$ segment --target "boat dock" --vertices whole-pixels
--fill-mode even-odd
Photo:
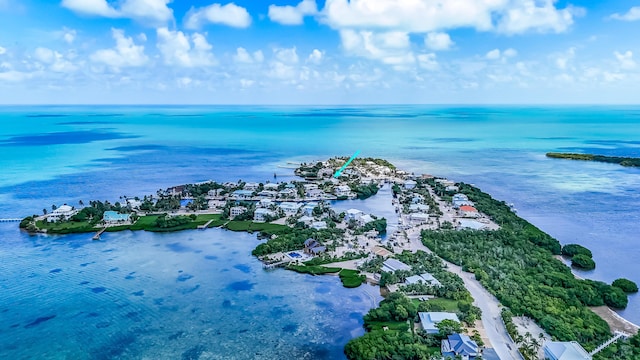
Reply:
[[[96,233],[92,238],[92,240],[100,240],[100,235],[106,231],[107,227],[105,227],[103,228]]]
[[[4,219],[0,219],[0,222],[21,222],[22,220],[23,219],[15,218],[2,218]]]
[[[199,225],[198,224],[197,229],[202,230],[203,230],[207,229],[210,224],[215,220],[213,219],[210,220],[204,224],[203,225]]]

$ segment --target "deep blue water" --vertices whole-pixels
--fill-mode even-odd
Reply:
[[[640,107],[477,107],[389,106],[347,107],[9,107],[1,108],[0,151],[0,217],[21,217],[60,204],[96,199],[116,201],[122,195],[145,195],[175,184],[208,180],[273,180],[274,171],[285,181],[291,170],[277,167],[288,161],[304,161],[361,152],[361,156],[385,157],[406,170],[443,176],[476,184],[498,198],[515,204],[520,214],[564,243],[580,243],[592,249],[598,268],[581,275],[609,282],[622,275],[640,283],[638,235],[640,231],[640,170],[608,164],[546,159],[546,151],[572,151],[640,157]],[[1,289],[0,306],[4,325],[0,326],[0,353],[17,358],[90,358],[101,352],[107,357],[140,357],[244,354],[248,358],[307,353],[334,359],[348,339],[360,331],[359,320],[371,304],[363,290],[346,290],[332,277],[307,277],[282,271],[264,273],[249,251],[256,245],[255,237],[212,230],[174,234],[107,234],[104,242],[90,243],[84,235],[61,237],[28,237],[15,229],[18,224],[0,224]],[[640,298],[634,294],[623,315],[640,324]],[[377,207],[371,201],[360,207]]]

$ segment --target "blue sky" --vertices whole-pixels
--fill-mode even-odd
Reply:
[[[0,104],[152,104],[156,103],[203,104],[257,104],[480,103],[516,104],[561,103],[638,103],[640,70],[636,57],[639,51],[640,0],[588,1],[518,0],[243,0],[228,2],[169,0],[0,0]]]

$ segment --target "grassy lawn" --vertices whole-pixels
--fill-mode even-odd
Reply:
[[[454,313],[459,312],[458,304],[457,300],[448,299],[444,298],[435,298],[427,301],[428,303],[433,305],[437,305],[443,308],[445,312],[450,312]],[[421,301],[417,299],[413,299],[413,301],[417,306]]]
[[[401,331],[405,332],[409,330],[409,325],[405,322],[386,321],[388,322],[372,322],[368,325],[370,325],[370,330],[373,331],[382,331],[383,327],[388,327],[389,331]]]
[[[337,273],[341,271],[341,268],[333,268],[321,266],[304,266],[290,265],[286,268],[295,271],[299,273],[305,273],[314,275],[318,275],[332,273]]]
[[[73,233],[91,232],[96,231],[96,228],[91,225],[87,222],[56,222],[52,223],[41,221],[37,221],[36,226],[40,229],[46,229],[48,233],[62,234]]]
[[[250,221],[230,221],[226,226],[227,229],[233,231],[246,231],[250,232],[257,231],[264,231],[272,234],[277,233],[290,228],[284,225],[265,223],[257,223]]]
[[[360,275],[360,273],[358,270],[342,269],[339,274],[341,280],[344,287],[349,288],[355,288],[359,286],[366,281],[366,277],[364,275]]]

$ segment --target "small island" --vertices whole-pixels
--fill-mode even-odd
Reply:
[[[618,157],[599,155],[590,154],[568,153],[562,153],[550,152],[545,155],[550,158],[576,160],[601,162],[618,164],[627,167],[640,167],[640,158],[628,157]]]
[[[580,352],[595,351],[593,359],[640,358],[640,338],[632,324],[621,326],[591,310],[597,307],[625,308],[627,304],[627,293],[637,291],[636,284],[621,278],[612,285],[597,281],[579,279],[557,258],[562,255],[572,257],[574,266],[595,267],[590,250],[576,244],[561,246],[558,241],[515,214],[512,208],[471,185],[425,174],[416,175],[400,170],[383,159],[357,158],[336,178],[333,174],[347,161],[346,157],[297,165],[294,173],[301,179],[283,182],[206,182],[176,186],[141,197],[123,197],[113,204],[107,201],[78,202],[77,207],[66,204],[43,209],[42,215],[32,215],[22,220],[20,227],[28,232],[49,234],[92,233],[95,241],[105,232],[128,231],[165,232],[218,227],[231,231],[255,232],[260,242],[252,252],[268,270],[280,267],[303,274],[337,276],[345,287],[358,287],[366,281],[384,288],[386,299],[364,317],[365,335],[349,341],[344,350],[349,359],[440,359],[444,356],[515,358],[536,359],[543,350],[552,352],[559,347],[571,347]],[[379,189],[384,189],[398,222],[390,224],[382,216],[355,208],[339,211],[335,206],[344,200],[380,196]],[[610,339],[616,346],[597,348]]]

